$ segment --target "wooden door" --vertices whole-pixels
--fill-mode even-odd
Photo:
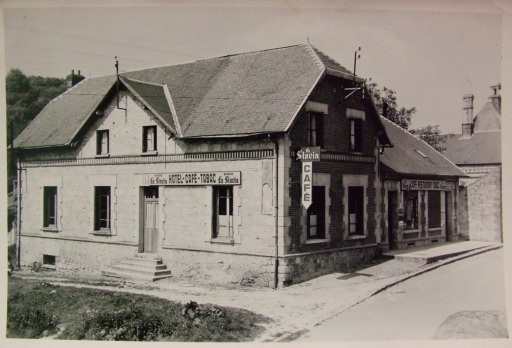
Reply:
[[[151,253],[157,252],[158,248],[158,227],[157,229],[158,221],[158,187],[152,187],[146,187],[144,190],[144,252]]]

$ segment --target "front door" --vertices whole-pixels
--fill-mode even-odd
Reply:
[[[144,187],[144,252],[151,253],[157,252],[158,244],[158,231],[157,227],[158,207],[158,187],[156,186]]]

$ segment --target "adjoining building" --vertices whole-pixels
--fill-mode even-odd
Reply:
[[[462,179],[460,189],[460,210],[459,229],[465,239],[482,241],[503,242],[502,231],[502,192],[501,183],[502,179],[501,168],[501,83],[491,86],[492,93],[489,99],[475,117],[473,113],[473,95],[467,95],[463,96],[464,104],[464,113],[462,125],[462,132],[448,139],[445,145],[447,149],[443,154],[467,174],[468,178]]]
[[[388,147],[380,157],[382,178],[384,185],[384,195],[386,203],[388,221],[386,240],[389,245],[389,249],[401,249],[432,244],[459,240],[460,234],[457,228],[458,204],[458,182],[460,177],[464,177],[465,173],[429,145],[385,118],[381,118],[387,133],[393,145],[392,149]]]
[[[208,282],[232,282],[279,288],[324,274],[350,269],[380,253],[381,243],[387,239],[386,190],[379,175],[380,152],[391,145],[386,129],[360,79],[310,44],[287,47],[202,60],[189,63],[85,79],[52,101],[15,140],[14,147],[20,161],[21,207],[21,259],[24,266],[41,261],[44,267],[58,269],[78,269],[113,276],[137,276],[155,279],[166,276],[189,277]]]

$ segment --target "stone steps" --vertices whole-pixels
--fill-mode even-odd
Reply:
[[[167,265],[163,264],[161,258],[154,254],[149,254],[141,253],[121,261],[107,269],[102,271],[102,276],[120,278],[153,281],[165,278],[171,277],[171,270],[167,270]]]

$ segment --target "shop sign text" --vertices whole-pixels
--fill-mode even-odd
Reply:
[[[318,146],[311,146],[309,147],[302,147],[301,150],[297,151],[297,160],[301,160],[303,162],[316,162],[320,161],[320,147]]]
[[[403,179],[402,182],[402,190],[446,190],[447,186],[445,181],[425,180],[417,180]]]
[[[143,184],[147,185],[164,186],[177,186],[200,185],[241,185],[241,171],[236,172],[185,172],[173,173],[149,174],[145,176]]]
[[[312,193],[313,163],[311,162],[302,162],[302,204],[307,210],[312,203]]]

